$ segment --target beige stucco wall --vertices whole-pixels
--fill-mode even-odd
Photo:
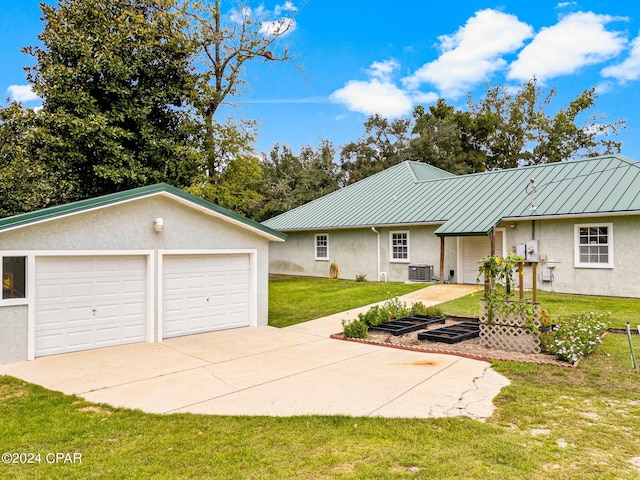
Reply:
[[[214,250],[247,249],[257,250],[257,325],[266,325],[268,320],[268,265],[269,243],[268,239],[240,226],[225,221],[163,196],[153,196],[93,211],[78,214],[6,232],[0,232],[0,250],[29,255],[35,250],[72,252],[77,251],[155,251],[153,262],[158,263],[158,250]],[[11,314],[14,340],[20,344],[26,341],[27,307],[20,309],[20,314]],[[158,216],[164,219],[165,227],[163,232],[154,232],[153,223]],[[0,323],[4,318],[11,307],[0,306]],[[154,324],[158,326],[157,311],[155,307]],[[154,284],[156,288],[159,283],[156,278]],[[156,277],[159,271],[155,268]]]
[[[504,222],[499,227],[504,229],[504,254],[515,249],[517,244],[526,242],[531,239],[533,234],[538,241],[540,254],[545,254],[548,260],[555,260],[552,282],[542,281],[542,271],[550,265],[544,262],[538,264],[537,283],[540,290],[577,294],[634,297],[640,297],[640,254],[637,249],[640,232],[640,216],[602,216],[552,220],[536,220],[534,233],[531,221]],[[373,281],[377,278],[376,234],[370,229],[318,231],[329,235],[330,261],[324,261],[314,261],[314,232],[291,232],[284,244],[270,244],[270,272],[275,273],[327,277],[330,262],[334,259],[339,265],[341,278],[354,279],[356,274],[367,274],[367,280]],[[437,226],[422,226],[402,228],[379,228],[380,242],[381,272],[387,272],[389,281],[408,281],[408,264],[433,264],[435,275],[439,274],[440,239],[433,234]],[[600,224],[611,223],[613,227],[613,246],[614,268],[583,268],[574,266],[574,225],[579,224]],[[410,263],[389,262],[389,232],[393,231],[408,231],[410,235]],[[458,262],[457,238],[445,238],[445,279],[450,270],[456,270]],[[525,266],[525,288],[532,288],[532,267]],[[461,281],[460,272],[456,272],[452,283]]]
[[[26,360],[27,356],[27,305],[23,306],[12,306],[0,307],[0,365],[10,363]]]
[[[556,260],[555,266],[552,270],[553,282],[542,281],[542,270],[549,267],[549,262],[538,262],[538,289],[543,290],[577,294],[634,297],[640,297],[640,256],[637,247],[640,236],[640,218],[631,216],[601,217],[535,221],[535,237],[538,241],[540,253],[546,255],[548,261]],[[574,226],[578,224],[602,224],[610,222],[613,226],[613,247],[614,263],[613,268],[582,268],[574,266]],[[524,222],[505,222],[508,248],[515,248],[516,243],[523,243],[532,238],[532,221]],[[532,284],[532,267],[525,267],[525,287],[530,288]]]
[[[324,277],[328,276],[329,266],[333,260],[338,264],[341,279],[355,279],[356,275],[366,275],[367,281],[376,281],[378,276],[378,235],[369,228],[364,229],[351,229],[310,232],[289,232],[285,243],[270,245],[270,273]],[[437,226],[416,226],[403,228],[376,228],[380,235],[380,271],[387,273],[387,281],[400,282],[408,281],[408,265],[413,264],[422,264],[433,265],[435,275],[439,275],[440,263],[440,239],[433,234]],[[405,231],[409,232],[409,262],[393,262],[390,258],[390,233],[392,232]],[[445,279],[451,270],[456,270],[456,243],[454,238],[445,240]],[[329,234],[329,260],[315,260],[315,234]]]

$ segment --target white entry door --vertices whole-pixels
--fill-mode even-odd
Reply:
[[[35,357],[145,341],[145,331],[147,306],[146,289],[146,258],[142,256],[61,256],[57,257],[37,257],[36,262],[35,287]]]
[[[476,284],[478,276],[479,260],[483,257],[490,255],[491,248],[490,243],[490,238],[487,236],[471,236],[462,238],[463,284]],[[503,257],[503,234],[502,230],[497,230],[495,238],[495,254],[499,257]],[[480,278],[480,284],[484,282],[483,275]]]
[[[250,275],[250,258],[248,254],[217,254],[213,255],[163,255],[162,292],[163,316],[163,338],[193,334],[225,329],[249,326],[251,310]]]

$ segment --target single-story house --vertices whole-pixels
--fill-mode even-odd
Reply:
[[[268,318],[268,255],[270,242],[282,242],[286,235],[166,184],[158,184],[0,219],[0,252],[3,282],[0,303],[0,364],[27,360],[36,357],[130,343],[160,341],[164,338],[238,327],[266,325]]]
[[[491,253],[502,257],[512,251],[536,263],[538,289],[569,293],[640,297],[640,255],[636,249],[640,235],[640,164],[617,154],[542,165],[457,176],[423,163],[407,161],[266,221],[263,225],[288,233],[287,242],[270,245],[270,273],[327,277],[330,262],[337,262],[341,278],[354,279],[356,275],[366,275],[366,280],[397,281],[438,279],[455,283],[472,284],[477,282],[479,259]],[[533,263],[525,268],[526,287],[533,285]]]

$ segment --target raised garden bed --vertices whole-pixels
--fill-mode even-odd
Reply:
[[[380,325],[369,327],[369,330],[387,333],[397,336],[424,329],[431,325],[445,323],[445,317],[439,317],[416,314],[409,317],[391,320]]]
[[[480,324],[473,322],[463,322],[425,332],[418,333],[418,340],[424,340],[452,344],[478,337],[480,334]]]

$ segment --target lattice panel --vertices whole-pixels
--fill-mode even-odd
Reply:
[[[540,328],[541,324],[539,318],[540,308],[539,304],[532,304],[533,318],[527,318],[527,309],[513,309],[510,313],[494,307],[492,311],[491,319],[489,319],[489,307],[486,302],[481,302],[480,321],[480,344],[487,347],[524,353],[541,353],[539,336],[533,334],[530,327]]]
[[[480,344],[486,347],[510,351],[515,351],[523,353],[541,353],[540,340],[537,336],[533,334],[529,328],[525,328],[514,326],[492,324],[492,326],[481,322],[480,329]]]

